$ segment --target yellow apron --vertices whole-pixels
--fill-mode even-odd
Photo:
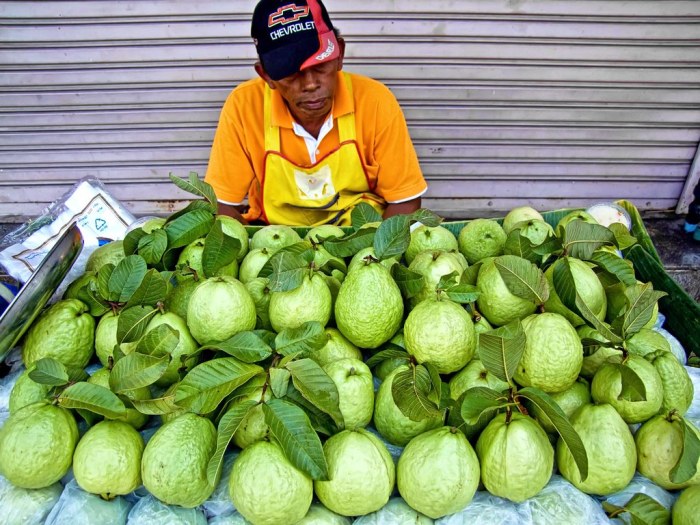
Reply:
[[[265,150],[265,164],[262,183],[263,218],[270,224],[279,224],[313,226],[329,223],[346,226],[351,224],[350,214],[354,206],[363,200],[382,213],[386,203],[382,198],[372,193],[373,188],[362,162],[356,140],[355,120],[353,113],[338,117],[339,147],[309,167],[299,166],[283,156],[280,151],[280,128],[271,124],[271,108],[272,92],[266,85],[264,102]],[[343,74],[344,79],[351,93],[352,86],[349,76]]]

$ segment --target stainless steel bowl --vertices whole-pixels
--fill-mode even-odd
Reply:
[[[62,235],[40,264],[32,275],[19,291],[0,318],[0,362],[2,362],[10,351],[18,342],[34,320],[39,314],[63,280],[75,262],[83,247],[83,236],[74,222]]]

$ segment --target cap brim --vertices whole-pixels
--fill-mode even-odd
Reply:
[[[263,67],[272,80],[277,81],[294,74],[304,69],[338,58],[340,54],[339,46],[335,35],[332,31],[321,36],[321,44],[320,48],[318,35],[314,32],[314,38],[309,38],[263,54],[260,57]]]

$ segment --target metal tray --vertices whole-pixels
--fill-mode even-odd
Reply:
[[[10,350],[15,346],[34,320],[39,314],[63,280],[75,262],[83,247],[83,236],[74,222],[62,235],[9,305],[0,318],[0,362],[3,362]]]

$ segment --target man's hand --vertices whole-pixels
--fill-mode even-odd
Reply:
[[[232,217],[245,225],[249,223],[244,219],[242,215],[243,209],[239,206],[225,204],[218,202],[218,213],[222,215],[226,215]]]
[[[420,197],[407,201],[399,203],[392,203],[388,204],[383,214],[383,218],[386,219],[392,216],[400,214],[410,214],[420,209],[421,205],[421,198]]]

